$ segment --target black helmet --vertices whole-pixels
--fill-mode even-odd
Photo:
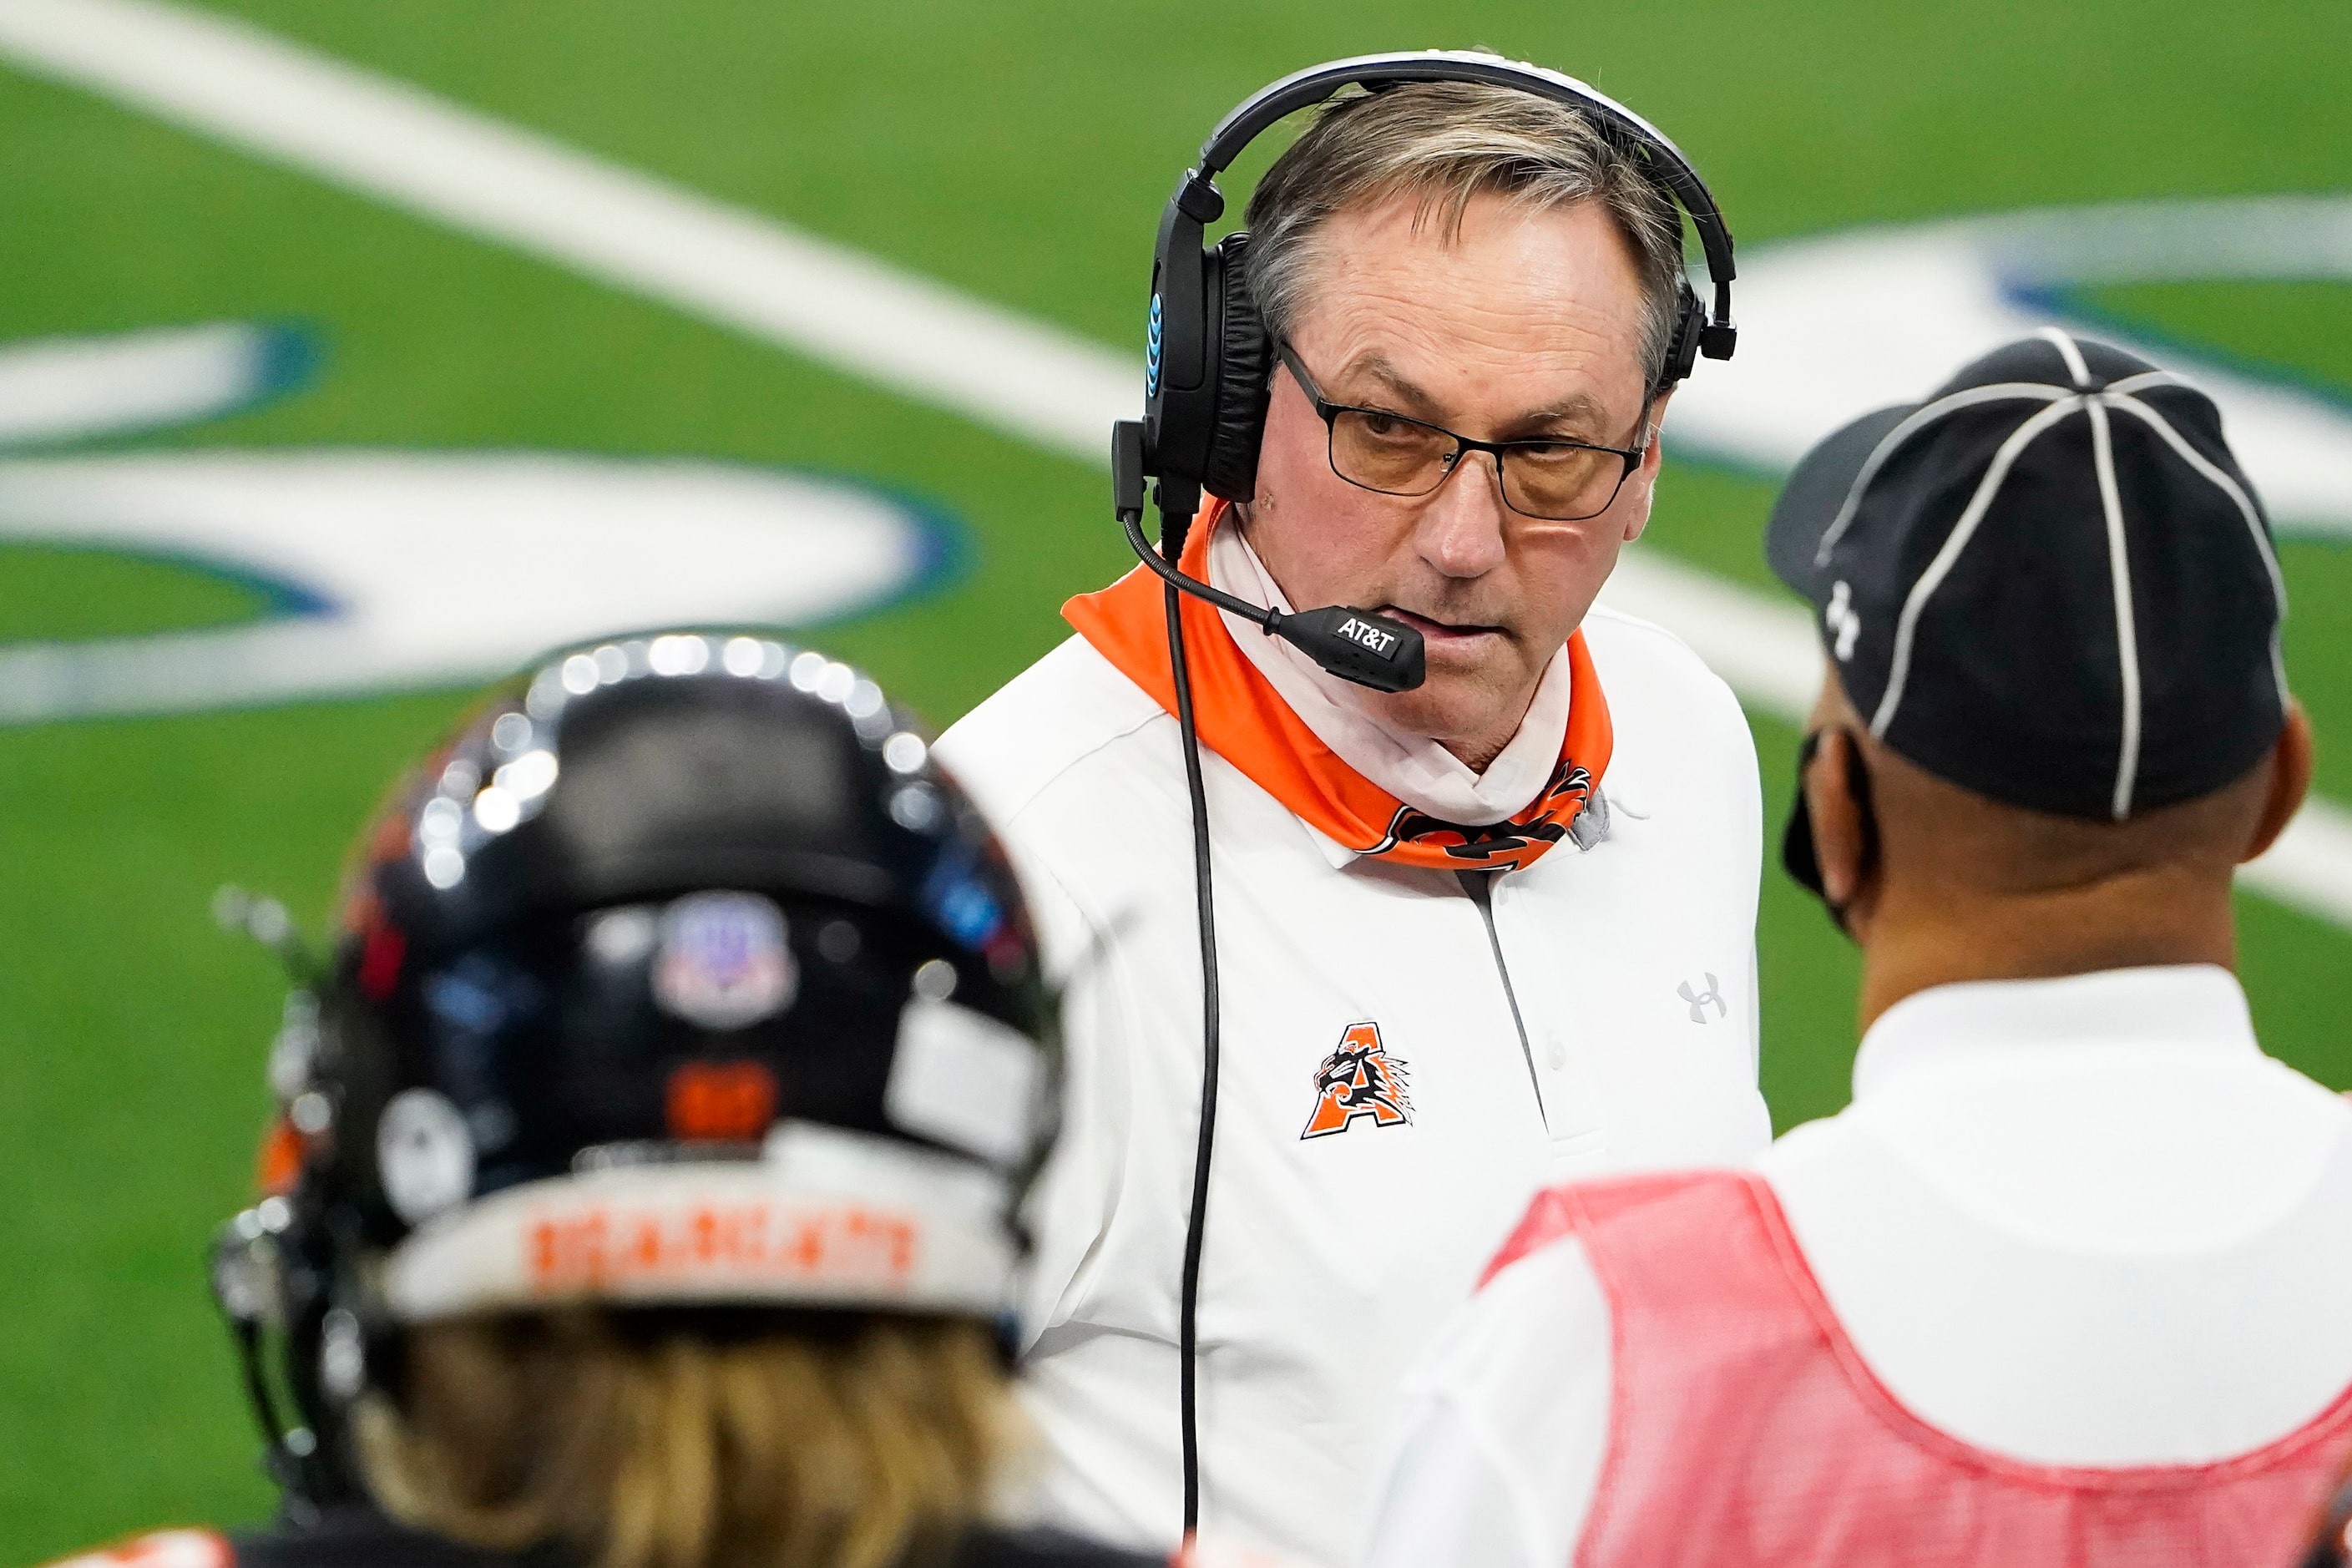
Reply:
[[[564,652],[478,711],[411,777],[360,842],[331,964],[291,1000],[269,1073],[283,1112],[265,1148],[266,1197],[223,1233],[214,1283],[244,1343],[281,1477],[313,1498],[341,1490],[341,1410],[366,1386],[388,1386],[401,1326],[459,1314],[586,1300],[616,1305],[775,1305],[1002,1316],[1021,1250],[1017,1205],[1051,1139],[1058,1093],[1055,1013],[1021,895],[1001,848],[963,794],[932,764],[919,728],[849,666],[763,636],[679,632]],[[289,1383],[306,1426],[280,1439],[255,1349],[264,1326],[285,1331]]]

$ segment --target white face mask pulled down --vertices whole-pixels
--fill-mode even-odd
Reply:
[[[1399,732],[1372,716],[1373,693],[1328,674],[1289,644],[1227,613],[1223,623],[1244,653],[1312,732],[1349,766],[1402,802],[1445,822],[1475,826],[1501,822],[1528,806],[1542,791],[1559,758],[1569,718],[1571,680],[1565,647],[1552,656],[1516,734],[1482,773],[1474,771],[1432,739]],[[1242,533],[1232,510],[1220,517],[1208,552],[1212,584],[1252,604],[1289,613],[1294,608]]]

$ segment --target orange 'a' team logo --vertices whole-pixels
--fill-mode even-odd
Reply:
[[[1381,1042],[1377,1024],[1367,1021],[1349,1026],[1337,1047],[1322,1063],[1314,1074],[1318,1098],[1301,1140],[1339,1133],[1368,1118],[1375,1127],[1407,1125],[1412,1121],[1412,1106],[1406,1084],[1405,1064],[1389,1055]]]

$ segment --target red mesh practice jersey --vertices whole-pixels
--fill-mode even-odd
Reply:
[[[2119,1568],[2288,1563],[2352,1443],[2352,1389],[2295,1432],[2252,1452],[2211,1464],[2107,1469],[2032,1464],[1974,1448],[1923,1423],[1893,1398],[1853,1348],[1796,1244],[1770,1187],[1756,1174],[1721,1173],[1633,1178],[1556,1189],[1541,1197],[1496,1263],[1497,1268],[1561,1236],[1576,1235],[1609,1295],[1616,1336],[1610,1447],[1575,1561],[1580,1566],[1706,1564],[1707,1568],[1769,1568],[2025,1564]]]

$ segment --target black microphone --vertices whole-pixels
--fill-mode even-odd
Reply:
[[[1425,650],[1422,634],[1401,622],[1349,605],[1287,613],[1255,605],[1182,573],[1149,542],[1140,527],[1145,500],[1142,423],[1120,420],[1113,426],[1112,462],[1116,513],[1138,558],[1169,584],[1257,626],[1268,635],[1283,637],[1334,677],[1381,692],[1396,692],[1418,688],[1425,679]],[[1169,513],[1163,491],[1163,532]]]

